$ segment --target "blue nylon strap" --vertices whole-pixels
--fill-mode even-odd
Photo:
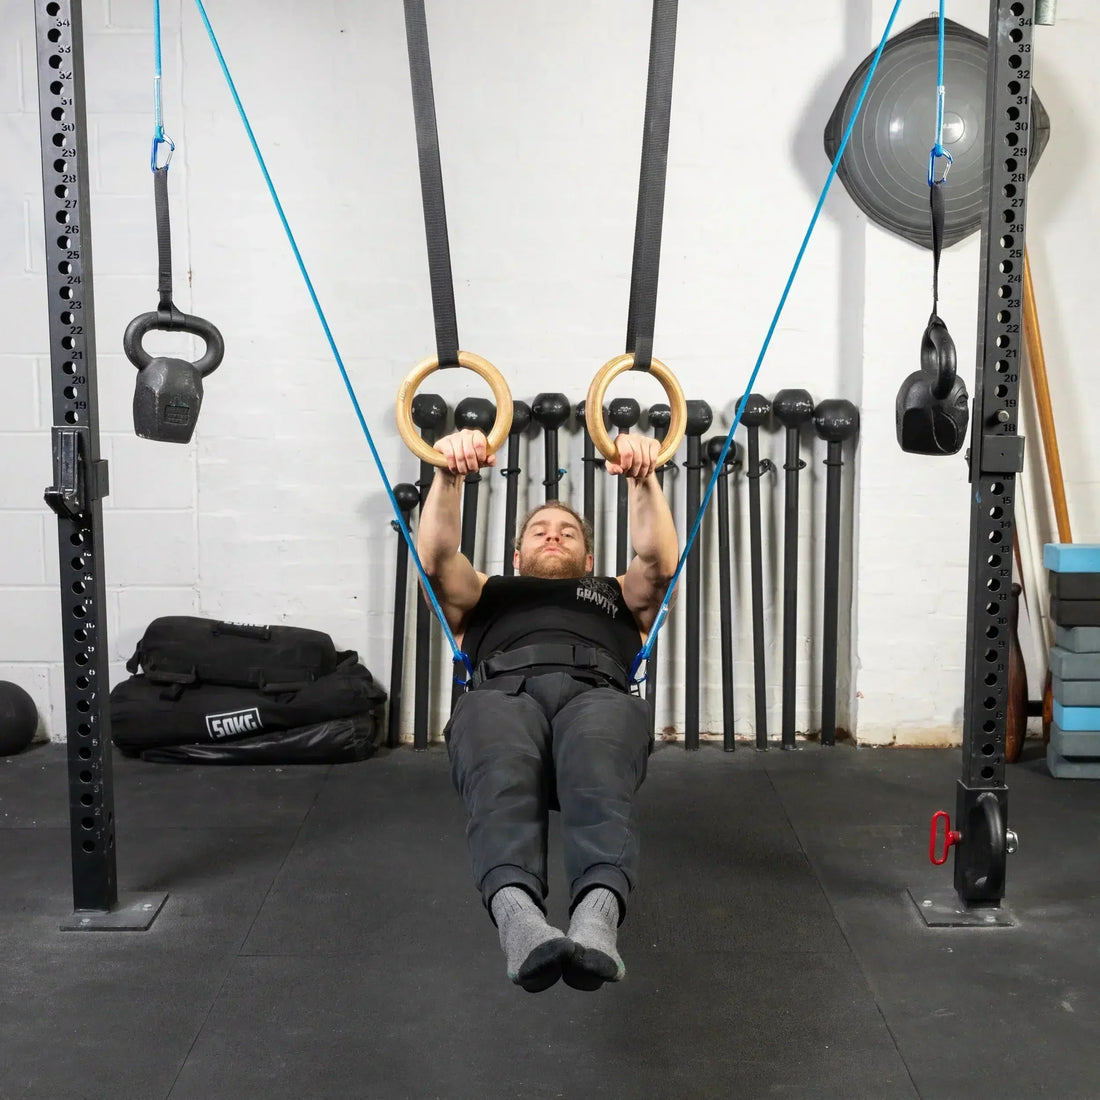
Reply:
[[[154,0],[153,24],[154,28],[154,130],[150,158],[150,167],[154,172],[160,167],[167,167],[175,147],[171,139],[165,135],[163,124],[161,93],[162,67],[160,0]],[[158,165],[158,157],[161,145],[167,145],[168,149],[164,165]]]
[[[685,546],[649,633],[642,648],[634,659],[630,672],[632,683],[641,683],[646,677],[638,677],[638,670],[650,657],[658,632],[667,618],[673,592],[700,529],[702,520],[722,471],[735,432],[740,422],[747,397],[752,391],[812,235],[815,229],[828,194],[901,5],[902,0],[896,0],[852,114],[846,128],[775,312],[723,446],[720,456],[715,460],[714,469]]]
[[[945,181],[953,161],[951,154],[945,150],[942,143],[943,137],[945,94],[945,0],[940,0],[939,9],[938,40],[937,102],[935,141],[930,154],[927,182],[930,187]],[[945,161],[943,173],[938,180],[936,177],[936,164],[941,158]]]
[[[407,545],[424,590],[441,625],[455,660],[463,663],[468,679],[472,676],[472,667],[468,656],[459,648],[428,579],[397,501],[336,343],[261,152],[219,44],[201,0],[195,0],[198,11],[211,42],[218,62],[243,125],[323,330],[391,504],[396,523]]]

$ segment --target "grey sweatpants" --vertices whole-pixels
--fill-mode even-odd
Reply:
[[[496,891],[509,884],[525,887],[541,905],[547,894],[547,834],[549,809],[560,807],[564,858],[571,908],[588,888],[599,884],[617,893],[622,916],[635,881],[639,851],[633,799],[645,776],[652,743],[649,706],[643,699],[612,687],[594,686],[565,673],[553,672],[534,676],[510,675],[494,678],[459,699],[446,732],[453,780],[468,812],[467,838],[476,882],[487,908]]]

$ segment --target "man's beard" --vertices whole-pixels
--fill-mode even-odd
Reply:
[[[587,573],[585,556],[575,556],[564,550],[557,553],[545,553],[541,549],[525,554],[521,553],[518,565],[518,571],[521,575],[549,579],[583,578]]]

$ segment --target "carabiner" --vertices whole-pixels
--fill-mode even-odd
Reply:
[[[942,144],[937,143],[931,150],[929,162],[927,182],[930,187],[944,183],[947,178],[953,159],[952,155],[943,148]],[[942,175],[938,180],[936,176],[936,161],[942,158],[947,162]]]
[[[455,654],[452,658],[452,662],[456,664],[461,660],[464,666],[464,670],[466,674],[466,679],[462,680],[456,674],[452,673],[453,682],[465,690],[470,690],[470,685],[472,681],[474,672],[471,660],[468,654],[464,651],[457,649]]]
[[[152,171],[156,171],[160,168],[167,168],[170,162],[175,145],[171,138],[165,134],[161,129],[154,137],[152,143],[150,159],[150,166]],[[168,153],[163,165],[157,165],[159,147],[166,144],[168,148]]]

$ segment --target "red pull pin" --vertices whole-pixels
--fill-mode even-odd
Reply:
[[[932,864],[941,865],[947,861],[950,848],[962,839],[961,832],[950,829],[950,818],[947,811],[938,811],[932,815],[929,855]],[[937,859],[936,844],[938,828],[938,821],[941,817],[945,821],[945,834],[942,852]]]

